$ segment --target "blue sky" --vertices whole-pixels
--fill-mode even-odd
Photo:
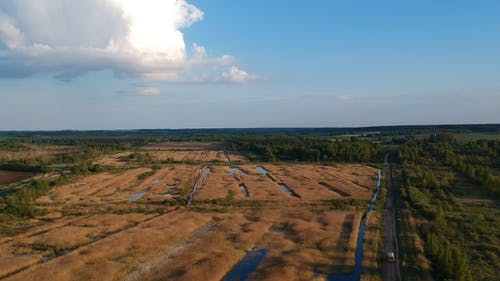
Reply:
[[[40,0],[37,5],[27,0],[5,0],[0,5],[0,130],[18,130],[247,127],[369,126],[374,125],[466,123],[500,123],[500,1],[439,1],[290,1],[278,0],[268,1],[146,0],[132,6],[125,0],[81,0],[69,2]]]

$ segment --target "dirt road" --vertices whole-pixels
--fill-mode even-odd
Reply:
[[[388,155],[386,155],[384,163],[385,163],[386,185],[388,190],[386,204],[384,211],[384,222],[385,228],[384,247],[383,245],[384,253],[384,260],[382,268],[382,275],[384,281],[390,281],[392,280],[397,281],[401,280],[399,268],[398,249],[396,231],[394,202],[392,182],[392,172],[391,167],[388,161]],[[386,257],[387,252],[394,252],[396,258],[394,262],[389,262]]]

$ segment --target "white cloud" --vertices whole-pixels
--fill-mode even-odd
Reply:
[[[240,69],[235,66],[231,66],[227,71],[222,73],[222,80],[227,82],[240,83],[244,83],[253,81],[257,79],[256,75],[252,75],[243,70]]]
[[[193,45],[194,57],[197,58],[203,58],[207,55],[205,47],[198,45],[195,42]]]
[[[42,72],[54,73],[56,78],[67,81],[91,71],[110,69],[118,76],[123,77],[131,76],[149,79],[184,82],[216,81],[218,75],[213,73],[213,69],[220,69],[234,64],[234,57],[226,55],[216,58],[208,58],[205,47],[194,44],[192,57],[187,55],[184,37],[182,30],[203,19],[203,12],[185,0],[71,0],[1,0],[0,5],[0,77],[23,77]],[[250,81],[251,75],[235,67],[223,74],[228,82],[237,82]],[[5,46],[3,51],[1,45]]]
[[[24,36],[18,28],[14,25],[12,18],[7,15],[0,10],[0,41],[5,43],[6,47],[10,49],[14,49],[20,46],[24,43]]]

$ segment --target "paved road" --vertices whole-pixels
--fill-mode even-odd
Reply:
[[[399,268],[398,250],[396,232],[395,215],[395,211],[393,203],[394,202],[392,186],[392,173],[390,165],[388,162],[388,155],[386,155],[384,163],[385,163],[386,185],[388,190],[386,204],[384,211],[384,217],[385,233],[383,250],[384,250],[384,259],[382,269],[382,276],[384,281],[400,281],[401,279]],[[396,257],[396,261],[391,263],[386,260],[385,256],[386,252],[394,252]]]

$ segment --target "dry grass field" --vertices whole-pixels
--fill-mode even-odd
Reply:
[[[27,145],[19,151],[10,151],[0,150],[0,161],[21,160],[32,160],[49,161],[53,159],[56,155],[61,154],[76,153],[78,150],[73,147],[67,146],[59,146],[53,145],[49,146]]]
[[[37,200],[37,207],[44,214],[18,225],[10,234],[0,235],[0,280],[221,280],[251,249],[266,249],[268,253],[252,276],[251,280],[326,280],[327,275],[336,272],[348,272],[353,269],[356,244],[361,219],[376,186],[377,169],[360,165],[342,165],[332,166],[297,164],[237,163],[162,164],[154,169],[146,165],[140,167],[115,160],[127,154],[105,156],[99,161],[120,167],[117,171],[77,177],[67,184],[59,186]],[[199,155],[218,155],[207,143],[204,151],[199,145],[185,147],[160,145],[144,148],[152,153],[164,153],[170,157],[187,157],[198,162]],[[338,199],[353,199],[366,200],[366,206],[330,206],[328,202]],[[192,194],[192,205],[185,204]],[[373,259],[366,264],[373,265]],[[191,194],[196,184],[197,190]]]
[[[225,163],[230,162],[244,162],[248,160],[242,155],[223,151],[220,146],[220,144],[199,142],[170,142],[166,143],[159,143],[142,147],[141,150],[146,152],[161,161],[169,160],[174,161],[191,161],[212,162],[216,161]]]

